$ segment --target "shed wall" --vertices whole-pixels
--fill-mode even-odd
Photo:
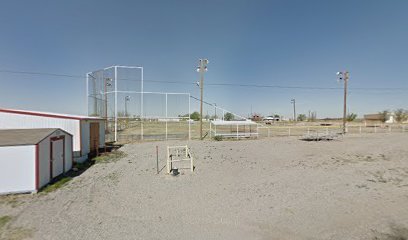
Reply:
[[[36,152],[35,145],[30,145],[28,146],[8,146],[0,147],[0,193],[4,193],[31,192],[36,191],[35,180],[35,162]]]

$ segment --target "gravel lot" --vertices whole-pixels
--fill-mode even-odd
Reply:
[[[187,144],[179,141],[153,142],[127,145],[120,149],[127,155],[116,161],[94,165],[62,188],[48,194],[25,195],[0,197],[0,216],[11,216],[11,220],[0,229],[2,239],[118,239],[385,239],[408,239],[408,133],[349,136],[337,141],[325,142],[304,142],[291,137],[241,141],[192,141],[188,143],[195,158],[196,171],[192,173],[186,170],[176,177],[165,174],[165,169],[156,176],[156,166],[155,145],[159,146],[160,166],[165,167],[165,145]]]

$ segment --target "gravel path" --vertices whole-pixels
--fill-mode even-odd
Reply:
[[[159,145],[160,165],[164,167],[166,145],[187,144],[179,141],[154,142],[127,145],[120,149],[128,155],[114,162],[94,165],[61,189],[47,194],[17,196],[17,204],[10,204],[4,197],[0,197],[0,216],[9,215],[13,217],[2,237],[7,238],[7,231],[26,230],[26,235],[34,239],[195,239],[394,239],[386,237],[408,234],[408,134],[376,134],[376,135],[348,136],[338,141],[324,142],[304,142],[294,138],[274,138],[258,140],[213,142],[192,141],[188,143],[195,158],[196,171],[192,173],[186,170],[176,177],[166,175],[164,170],[156,176],[155,145]]]

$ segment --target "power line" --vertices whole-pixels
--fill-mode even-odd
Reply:
[[[258,84],[249,84],[227,83],[207,83],[206,86],[220,86],[237,87],[264,88],[287,89],[315,90],[341,90],[344,88],[336,87],[318,87],[296,86],[270,85]],[[42,72],[21,71],[7,70],[0,70],[0,73],[20,74],[35,75],[50,76],[59,77],[74,78],[80,80],[86,79],[85,76],[65,74],[50,73]],[[408,87],[350,87],[349,90],[380,91],[408,91]],[[170,81],[148,80],[144,80],[144,82],[149,83],[161,83],[174,84],[195,85],[197,82],[177,81]],[[123,81],[131,81],[140,82],[140,79],[118,78],[118,80]]]

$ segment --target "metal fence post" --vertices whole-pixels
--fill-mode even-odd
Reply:
[[[238,140],[238,123],[236,126],[236,137]]]

